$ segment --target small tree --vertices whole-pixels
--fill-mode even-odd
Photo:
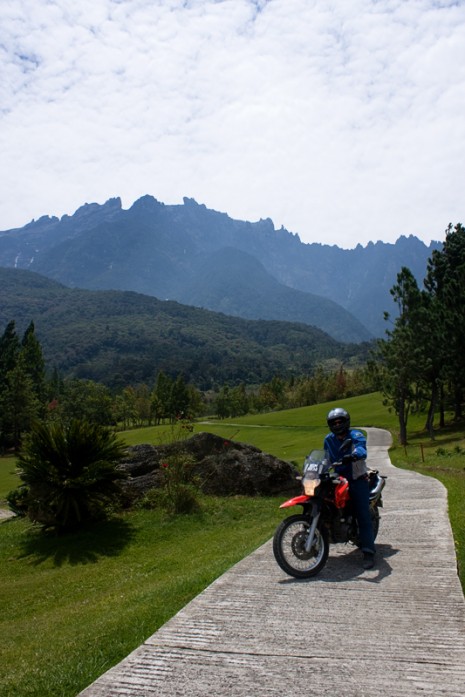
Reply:
[[[85,523],[105,517],[108,507],[116,502],[120,491],[118,481],[125,476],[117,466],[125,451],[125,447],[108,428],[84,421],[74,420],[67,425],[60,423],[39,423],[34,427],[26,440],[18,461],[20,477],[27,492],[23,499],[23,504],[30,519],[47,527],[53,527],[60,531],[75,529]]]
[[[170,418],[172,421],[176,418],[185,418],[189,416],[189,392],[183,376],[180,374],[172,384],[170,393],[169,412]]]
[[[170,398],[173,380],[162,371],[160,371],[157,376],[156,385],[152,393],[152,413],[156,419],[156,423],[159,424],[169,416],[170,404]]]
[[[68,423],[74,420],[79,420],[86,421],[105,426],[112,422],[112,398],[109,388],[102,384],[91,380],[75,379],[64,382],[63,386],[62,393],[58,399],[58,414],[63,421]]]
[[[396,319],[392,330],[386,330],[388,340],[379,340],[375,357],[378,362],[378,379],[387,405],[395,410],[399,421],[399,438],[402,445],[407,444],[407,421],[412,406],[419,397],[419,390],[424,380],[425,351],[421,339],[425,321],[425,300],[410,270],[404,266],[397,276],[397,283],[390,291],[399,308],[399,315]]]
[[[44,359],[41,345],[35,335],[35,330],[34,323],[31,321],[24,334],[21,345],[21,355],[24,360],[26,370],[32,382],[33,389],[39,402],[44,406],[46,399],[45,359]]]
[[[23,356],[20,354],[15,366],[7,375],[6,388],[0,395],[0,410],[2,414],[1,424],[1,439],[3,443],[8,443],[16,449],[20,446],[23,433],[29,431],[32,424],[39,415],[42,408],[34,389],[34,385],[28,373]]]
[[[20,342],[15,330],[15,321],[10,321],[0,339],[0,448],[12,447],[13,443],[11,421],[10,415],[8,411],[8,402],[10,398],[11,375],[17,364],[20,348]]]
[[[13,370],[16,364],[20,349],[20,342],[15,329],[15,321],[10,321],[5,329],[4,333],[0,338],[0,391],[5,387],[8,373]]]

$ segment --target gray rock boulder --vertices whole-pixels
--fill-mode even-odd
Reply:
[[[300,492],[301,485],[296,479],[297,471],[291,464],[264,452],[254,446],[226,439],[210,433],[202,432],[182,441],[167,445],[155,446],[146,444],[130,447],[126,457],[120,465],[129,477],[123,484],[128,503],[134,503],[148,491],[161,485],[163,480],[162,465],[167,460],[172,461],[177,455],[188,456],[191,462],[190,471],[204,493],[223,496],[240,495],[289,495]]]

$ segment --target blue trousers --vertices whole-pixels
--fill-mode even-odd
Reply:
[[[359,528],[360,540],[360,547],[363,552],[374,553],[375,549],[372,524],[369,506],[369,484],[367,478],[363,477],[349,482],[349,490]]]

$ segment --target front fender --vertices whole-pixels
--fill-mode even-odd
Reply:
[[[284,508],[291,507],[297,505],[304,505],[310,501],[311,497],[311,496],[307,495],[303,494],[305,495],[300,495],[292,498],[280,505],[280,508]]]

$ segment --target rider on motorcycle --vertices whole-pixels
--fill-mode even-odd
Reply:
[[[345,409],[337,407],[331,410],[327,416],[327,423],[331,432],[325,437],[324,448],[327,452],[331,463],[343,461],[341,465],[335,467],[336,471],[347,479],[349,483],[350,496],[359,527],[361,550],[363,554],[363,567],[368,570],[374,566],[375,549],[372,524],[370,515],[369,486],[366,462],[367,453],[366,440],[361,431],[350,428],[350,415]],[[341,452],[341,447],[346,439],[351,439],[350,447]]]

